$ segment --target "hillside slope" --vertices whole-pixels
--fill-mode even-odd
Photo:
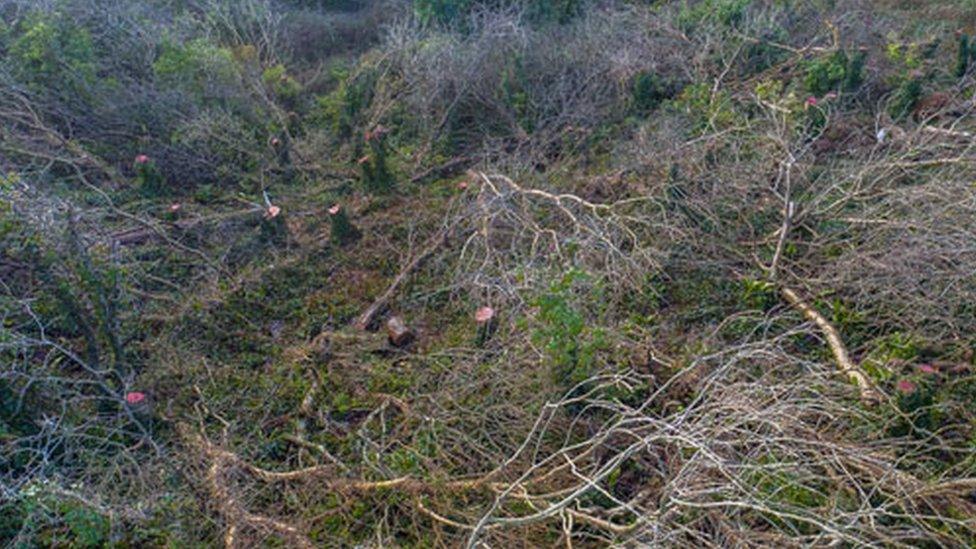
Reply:
[[[175,2],[4,0],[0,4],[0,541],[12,547],[57,546],[397,547],[828,546],[972,547],[976,542],[976,52],[976,9],[971,2],[772,1],[202,0]]]

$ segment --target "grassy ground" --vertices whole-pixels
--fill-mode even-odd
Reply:
[[[47,546],[786,546],[971,546],[976,538],[976,380],[972,337],[976,227],[972,139],[976,57],[967,3],[765,2],[535,3],[484,10],[479,2],[197,3],[185,6],[74,0],[50,5],[14,1],[0,7],[0,119],[0,240],[0,359],[0,539],[14,547]],[[398,346],[385,334],[390,317],[400,317],[413,337]]]

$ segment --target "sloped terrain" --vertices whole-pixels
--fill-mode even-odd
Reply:
[[[397,547],[810,546],[969,547],[976,543],[976,151],[976,7],[969,1],[923,2],[407,0],[134,2],[117,0],[5,0],[0,8],[0,539],[12,547],[57,546]]]

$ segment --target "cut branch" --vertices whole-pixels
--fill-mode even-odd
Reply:
[[[400,287],[412,273],[422,265],[424,261],[446,242],[450,228],[444,227],[428,241],[428,245],[404,267],[389,286],[355,321],[354,326],[360,330],[366,330],[372,323],[378,313],[385,308]]]
[[[111,240],[122,246],[138,244],[154,236],[165,238],[165,232],[155,225],[149,225],[144,227],[128,229],[111,234]],[[261,214],[264,210],[257,208],[249,208],[224,214],[194,219],[180,220],[172,223],[172,227],[184,231],[205,223],[213,221],[223,221],[235,218]]]
[[[804,317],[816,324],[823,334],[833,355],[838,368],[852,381],[858,386],[863,401],[875,403],[882,400],[882,395],[866,375],[851,359],[844,343],[837,329],[822,315],[807,303],[791,288],[784,286],[780,286],[780,293],[795,309],[802,313]]]

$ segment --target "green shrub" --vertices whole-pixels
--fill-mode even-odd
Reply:
[[[528,87],[528,80],[521,55],[516,55],[509,62],[502,73],[499,87],[506,106],[510,108],[520,127],[528,133],[532,133],[535,129],[534,118],[534,111],[529,93],[526,91]]]
[[[83,504],[59,494],[53,481],[43,480],[33,480],[19,491],[17,496],[0,506],[0,539],[9,540],[16,539],[23,530],[33,530],[33,541],[41,546],[80,548],[93,548],[108,546],[112,526],[110,518]],[[12,547],[24,547],[33,546],[24,544]]]
[[[631,97],[633,108],[638,115],[645,116],[655,109],[663,100],[669,97],[666,85],[658,75],[650,72],[642,71],[635,76],[631,85]]]
[[[705,0],[700,2],[693,3],[685,2],[677,17],[679,27],[687,33],[696,31],[702,28],[702,23],[711,22],[718,23],[726,27],[735,27],[743,21],[746,10],[751,5],[751,0]]]
[[[538,23],[555,22],[562,24],[568,23],[571,20],[582,13],[584,0],[530,0],[527,4],[527,14],[530,20]]]
[[[472,6],[472,0],[414,0],[414,11],[417,18],[425,25],[434,24],[450,24],[455,22]]]
[[[284,65],[279,64],[265,69],[262,75],[262,79],[267,88],[278,98],[290,106],[293,106],[303,90],[300,83],[288,74]]]
[[[337,74],[340,81],[339,85],[332,93],[316,97],[317,111],[313,117],[326,123],[339,139],[349,139],[355,132],[356,127],[361,124],[365,113],[372,101],[377,77],[375,71],[366,69],[353,75]]]
[[[968,71],[973,62],[976,61],[976,41],[972,41],[967,33],[961,33],[958,39],[957,54],[955,73],[956,77],[963,77]]]
[[[379,127],[366,133],[364,140],[370,152],[358,161],[362,169],[362,180],[365,192],[372,194],[387,194],[393,191],[395,187],[395,179],[388,165],[387,151],[388,147],[385,128]]]
[[[842,89],[846,91],[854,91],[861,84],[863,77],[862,73],[866,56],[865,52],[857,52],[851,59],[844,50],[838,50],[830,55],[812,60],[806,65],[804,80],[804,84],[807,91],[816,96],[821,96],[831,91]]]
[[[789,54],[781,48],[772,44],[789,42],[788,34],[783,27],[774,27],[765,31],[762,36],[757,42],[749,44],[745,47],[742,57],[742,74],[747,75],[760,73],[786,58]]]
[[[219,47],[202,38],[198,38],[182,44],[167,41],[162,44],[161,53],[153,64],[153,70],[156,76],[163,84],[187,90],[197,95],[199,99],[220,98],[229,95],[238,87],[239,73],[233,52],[228,48]]]
[[[850,59],[846,67],[844,81],[842,86],[843,90],[849,92],[857,90],[863,82],[863,71],[867,56],[867,51],[857,51]]]
[[[165,195],[167,191],[165,179],[156,164],[154,160],[144,155],[140,155],[135,160],[134,167],[136,174],[136,181],[141,193],[145,196],[152,198]]]
[[[494,7],[503,7],[520,3],[525,9],[526,16],[529,21],[537,24],[550,23],[566,23],[581,13],[585,0],[414,0],[413,5],[415,14],[419,21],[426,25],[459,25],[463,23],[463,18],[475,8]]]
[[[739,121],[742,117],[734,110],[732,99],[728,92],[721,90],[713,95],[711,85],[706,82],[699,82],[685,87],[672,104],[689,116],[693,126],[692,133],[700,133],[710,128],[723,129],[730,127]]]
[[[90,83],[94,79],[96,71],[95,52],[89,32],[63,17],[58,18],[44,14],[36,14],[28,17],[14,30],[9,52],[10,59],[13,63],[14,73],[27,82],[39,86],[55,86],[59,89],[68,84]]]
[[[74,541],[70,545],[74,547],[102,547],[108,542],[110,523],[106,517],[88,508],[78,505],[71,505],[64,514],[64,521]]]
[[[551,364],[554,381],[563,387],[572,386],[588,378],[595,372],[595,354],[606,346],[606,337],[601,329],[590,327],[580,308],[573,301],[573,288],[575,284],[588,278],[585,274],[577,270],[571,270],[549,288],[549,292],[536,299],[533,304],[539,308],[538,319],[541,323],[533,334],[533,340],[544,349]]]
[[[741,281],[740,301],[748,307],[756,309],[765,310],[770,308],[779,302],[774,284],[769,281],[758,279],[747,278]]]
[[[892,118],[896,120],[902,119],[910,114],[918,102],[922,94],[923,88],[922,77],[907,77],[895,91],[889,106],[889,113]]]

